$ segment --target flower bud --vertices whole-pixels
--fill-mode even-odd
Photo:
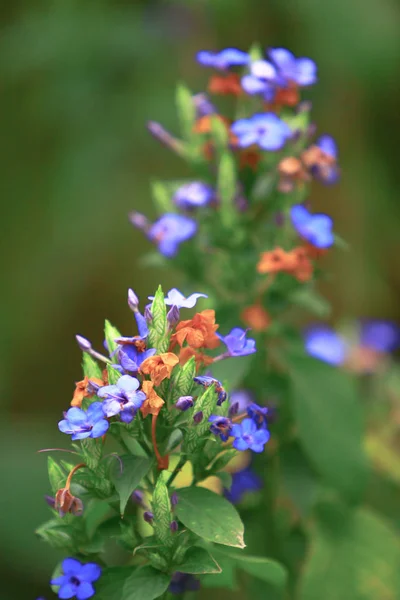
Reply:
[[[180,312],[178,307],[174,305],[173,305],[170,310],[169,310],[167,315],[167,319],[169,326],[170,329],[173,329],[179,321],[180,316]]]
[[[82,336],[78,335],[75,336],[75,337],[78,344],[80,348],[83,352],[90,352],[92,348],[91,342]]]
[[[236,415],[238,414],[239,408],[239,402],[234,402],[230,407],[228,412],[228,416],[231,418]]]
[[[175,405],[175,406],[178,410],[185,411],[192,407],[194,403],[193,398],[192,396],[181,396],[177,401]]]
[[[174,520],[170,524],[170,529],[172,533],[176,533],[177,532],[179,527],[178,522]]]
[[[133,290],[129,288],[128,293],[128,304],[130,308],[135,313],[138,309],[139,304],[139,300],[137,296]]]
[[[149,222],[147,218],[142,214],[135,211],[132,211],[129,215],[129,219],[132,224],[139,229],[146,232],[148,230],[149,226]]]
[[[54,507],[58,512],[61,517],[65,516],[68,512],[76,516],[81,516],[83,512],[83,505],[82,501],[78,498],[73,496],[67,488],[62,488],[57,491],[55,496],[55,500]]]
[[[198,411],[193,417],[194,422],[197,424],[198,424],[202,421],[203,417],[203,413],[202,411]]]
[[[148,323],[152,322],[153,318],[152,311],[151,313],[150,306],[152,305],[147,305],[145,308],[144,312],[144,316],[147,323]]]
[[[140,506],[144,506],[143,499],[144,499],[144,495],[142,491],[140,490],[135,490],[131,495],[131,497],[132,501]]]
[[[196,109],[197,119],[207,115],[214,114],[217,112],[215,107],[210,101],[206,93],[198,93],[192,97],[193,102]]]
[[[178,503],[178,496],[176,492],[173,492],[170,499],[171,503],[171,504],[173,507],[177,505]]]
[[[45,495],[44,498],[47,504],[52,508],[56,507],[55,506],[55,498],[49,495]]]
[[[151,525],[154,518],[154,514],[150,511],[145,511],[143,515],[144,520]]]

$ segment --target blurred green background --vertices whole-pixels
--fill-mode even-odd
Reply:
[[[0,123],[2,223],[1,366],[1,477],[0,510],[1,600],[52,597],[47,582],[56,560],[55,552],[37,540],[32,532],[49,514],[42,495],[48,491],[45,455],[36,454],[36,449],[66,444],[55,425],[70,400],[75,381],[80,378],[80,354],[73,337],[78,332],[101,345],[103,320],[106,316],[127,335],[132,328],[132,317],[126,305],[127,287],[133,287],[144,299],[158,283],[180,287],[177,273],[143,269],[139,261],[150,245],[128,222],[127,212],[134,208],[152,215],[149,181],[153,178],[186,177],[186,167],[146,134],[145,121],[156,119],[177,132],[174,98],[176,81],[184,79],[194,92],[204,89],[208,73],[193,61],[197,49],[217,49],[231,45],[247,49],[255,40],[264,45],[287,46],[297,54],[313,57],[319,65],[320,85],[305,94],[314,102],[314,117],[320,132],[330,132],[338,138],[343,175],[341,185],[328,190],[316,184],[313,190],[314,207],[334,215],[338,232],[351,244],[351,252],[338,251],[327,260],[332,275],[323,290],[334,303],[333,319],[349,316],[399,317],[400,272],[397,267],[399,249],[398,152],[400,121],[398,117],[400,37],[400,5],[394,0],[337,0],[333,4],[316,0],[119,0],[42,0],[17,0],[2,3],[0,50]]]

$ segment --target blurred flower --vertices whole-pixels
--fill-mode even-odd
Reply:
[[[175,354],[171,352],[165,353],[147,358],[142,364],[140,370],[143,374],[149,375],[154,385],[158,386],[165,378],[170,379],[173,368],[178,364],[179,360]]]
[[[215,415],[211,415],[208,420],[211,423],[210,430],[212,433],[220,437],[222,441],[227,441],[229,437],[232,426],[232,422],[229,418],[221,416]]]
[[[235,424],[232,426],[231,435],[236,438],[233,443],[233,447],[240,451],[244,451],[249,449],[257,453],[264,451],[264,445],[268,442],[270,435],[267,429],[258,429],[256,424],[251,418],[246,418],[239,424]]]
[[[231,127],[231,131],[238,139],[238,143],[239,147],[247,147],[256,144],[264,150],[274,151],[282,148],[287,140],[293,134],[288,125],[273,113],[255,114],[248,119],[241,119],[233,123]]]
[[[224,494],[227,499],[234,504],[238,504],[247,492],[257,491],[261,489],[263,484],[262,479],[248,467],[247,468],[232,474],[232,482],[230,490],[225,490]]]
[[[160,412],[161,409],[164,404],[164,400],[158,395],[154,389],[154,383],[151,381],[143,381],[142,386],[142,390],[145,394],[146,398],[141,407],[141,412],[144,418],[149,414],[156,415]]]
[[[400,344],[400,328],[394,323],[389,321],[377,320],[366,320],[361,323],[360,336],[360,345],[374,349],[378,352],[387,353],[396,350]]]
[[[317,82],[317,68],[315,62],[308,58],[297,58],[288,50],[284,48],[272,48],[268,50],[268,56],[277,69],[278,81],[280,85],[285,86],[291,82],[295,83],[299,86],[302,87],[311,85]]]
[[[200,581],[190,574],[178,572],[175,572],[172,576],[170,584],[168,589],[170,593],[178,595],[184,594],[187,591],[198,591],[200,588]]]
[[[95,386],[101,386],[104,385],[104,380],[94,377],[92,377],[90,381],[86,375],[82,381],[76,382],[76,386],[75,390],[71,404],[72,407],[81,407],[84,398],[92,397],[95,392]]]
[[[241,81],[241,85],[246,92],[251,95],[262,94],[264,98],[267,102],[271,102],[275,95],[275,91],[276,87],[275,83],[277,72],[274,66],[269,62],[265,60],[256,60],[250,64],[250,74],[244,76]]]
[[[172,306],[176,306],[179,308],[193,308],[196,304],[198,299],[202,297],[207,298],[209,297],[205,294],[199,293],[194,293],[187,297],[185,297],[178,289],[174,288],[170,290],[165,298],[165,304]],[[155,297],[149,297],[149,300],[153,300]]]
[[[312,214],[302,205],[296,205],[291,208],[291,219],[294,227],[301,237],[318,248],[327,248],[333,245],[334,241],[334,236],[332,232],[333,221],[332,218],[324,214]]]
[[[302,282],[310,280],[313,273],[313,266],[308,256],[306,249],[302,247],[298,247],[288,252],[279,247],[271,251],[263,252],[260,256],[260,260],[257,266],[257,271],[262,274],[284,272],[293,276]]]
[[[186,209],[190,209],[205,206],[212,202],[215,196],[215,193],[212,187],[199,181],[195,181],[183,185],[176,191],[173,197],[173,201],[179,208]]]
[[[175,256],[181,243],[191,238],[196,233],[197,227],[197,222],[188,217],[172,213],[163,214],[154,224],[150,225],[145,217],[135,212],[130,214],[130,220],[133,225],[143,230],[149,239],[157,244],[159,251],[165,256],[169,258]],[[140,216],[144,218],[141,219],[137,218]]]
[[[204,376],[197,376],[193,379],[195,383],[199,384],[206,388],[210,387],[213,384],[218,395],[218,399],[217,404],[219,406],[226,400],[227,394],[220,381],[210,376]]]
[[[304,164],[317,179],[323,183],[330,185],[336,183],[339,178],[339,170],[337,166],[337,156],[338,154],[336,142],[330,135],[323,135],[318,139],[316,143],[309,148],[303,151],[301,158]]]
[[[196,118],[198,119],[204,116],[208,115],[212,115],[216,113],[216,109],[209,99],[206,93],[198,93],[192,97],[192,99],[196,109]]]
[[[139,369],[144,361],[156,353],[156,349],[150,349],[146,350],[146,344],[141,336],[136,336],[132,337],[124,337],[116,338],[115,341],[118,345],[117,353],[118,359],[122,367],[126,371],[136,373]]]
[[[290,156],[281,160],[278,166],[278,170],[280,177],[278,188],[282,193],[289,193],[294,190],[296,183],[304,182],[309,180],[310,176],[300,160],[296,157]]]
[[[185,342],[192,348],[207,348],[212,349],[217,347],[221,343],[215,332],[218,328],[218,326],[215,322],[215,311],[211,309],[207,309],[199,313],[195,314],[191,320],[182,321],[177,325],[175,334],[172,337],[172,345],[177,343],[182,347]]]
[[[230,333],[224,336],[217,334],[219,338],[227,347],[229,356],[234,357],[243,356],[251,354],[256,352],[255,340],[251,339],[246,339],[247,331],[240,328],[233,328]]]
[[[250,57],[247,53],[235,48],[226,48],[219,52],[205,51],[201,51],[197,53],[197,60],[202,66],[211,67],[221,70],[226,70],[233,66],[243,66],[249,63]]]
[[[86,600],[94,596],[95,590],[92,584],[100,578],[102,571],[101,567],[95,563],[88,563],[84,564],[73,558],[65,558],[62,563],[62,569],[64,574],[51,580],[51,585],[59,586],[58,595],[59,599],[69,599],[75,596],[79,600]]]
[[[125,375],[119,378],[117,384],[106,386],[100,388],[97,395],[101,398],[105,399],[102,404],[104,414],[109,417],[120,414],[121,420],[127,423],[132,421],[137,411],[142,405],[146,398],[144,391],[138,391],[140,384],[137,379],[128,375]]]
[[[270,317],[265,309],[259,304],[255,304],[247,307],[241,312],[241,317],[245,324],[256,331],[256,332],[263,331],[270,325],[271,321]]]
[[[308,329],[305,334],[305,347],[308,354],[323,361],[335,366],[343,364],[347,355],[349,347],[345,340],[343,339],[335,332],[327,326],[315,326]]]
[[[178,410],[185,411],[192,407],[194,404],[193,397],[191,396],[181,396],[177,401],[175,405],[175,406]]]
[[[267,418],[268,408],[260,406],[253,402],[247,408],[247,413],[250,419],[252,419],[258,428],[267,428]]]
[[[243,92],[239,75],[235,73],[230,73],[224,76],[220,75],[213,75],[210,79],[208,83],[208,91],[213,94],[226,95],[240,96]]]
[[[236,403],[238,404],[238,412],[242,413],[246,410],[248,405],[254,401],[254,396],[249,390],[243,389],[233,390],[230,395],[229,402],[231,406]]]
[[[73,441],[90,437],[93,438],[101,437],[105,434],[109,427],[109,423],[105,418],[101,402],[95,402],[90,405],[86,411],[76,407],[70,408],[65,414],[65,419],[60,421],[58,425],[60,431],[72,436]]]

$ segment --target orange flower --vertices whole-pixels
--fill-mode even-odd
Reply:
[[[167,353],[152,356],[144,360],[140,368],[141,373],[149,375],[153,383],[157,386],[165,379],[170,379],[173,368],[178,364],[179,360],[177,356],[174,353],[168,352]]]
[[[299,247],[287,252],[281,248],[277,248],[272,251],[262,253],[257,267],[258,273],[272,273],[285,272],[292,275],[301,282],[305,282],[311,279],[313,271],[313,266],[308,255],[307,250],[303,247]]]
[[[328,250],[327,248],[318,248],[307,242],[304,244],[304,248],[309,258],[314,259],[318,259],[327,254]]]
[[[217,119],[221,121],[228,129],[230,123],[228,119],[217,114],[213,114],[209,115],[206,115],[198,119],[195,124],[193,129],[195,133],[200,133],[202,134],[207,133],[211,133],[212,129],[212,119]]]
[[[151,381],[143,381],[142,386],[142,390],[146,395],[147,397],[140,409],[145,418],[148,414],[157,415],[161,409],[164,404],[164,400],[154,391],[154,383]]]
[[[88,391],[89,378],[85,376],[83,380],[76,382],[76,386],[71,404],[72,407],[81,407],[84,398],[88,398],[94,395],[94,392]],[[104,380],[94,377],[89,379],[98,385],[103,386],[104,384]]]
[[[238,96],[243,94],[242,88],[240,84],[240,78],[238,74],[232,73],[226,76],[214,75],[210,78],[208,86],[208,91],[211,93],[223,95],[231,95]]]
[[[295,277],[301,282],[309,281],[312,277],[313,271],[313,266],[311,262],[308,254],[306,248],[302,247],[299,247],[292,250],[292,255],[296,257],[297,263],[295,269],[290,273]]]
[[[207,366],[213,363],[213,358],[205,354],[198,352],[192,348],[187,346],[180,349],[179,358],[179,362],[181,366],[182,366],[188,362],[193,355],[195,357],[196,369],[198,371],[203,367]]]
[[[304,182],[309,180],[310,176],[299,159],[295,157],[286,157],[279,162],[278,169],[280,179],[278,185],[279,191],[286,193],[291,192],[294,188],[296,183]]]
[[[182,347],[185,342],[192,348],[207,348],[211,349],[215,348],[221,343],[215,332],[219,326],[215,322],[215,311],[211,309],[207,309],[194,315],[193,319],[180,322],[176,328],[176,332],[172,337],[172,348],[177,343]]]
[[[269,325],[271,321],[270,317],[265,309],[259,304],[254,304],[254,305],[247,307],[242,311],[241,316],[242,319],[245,323],[247,325],[256,331],[262,331],[266,329]]]

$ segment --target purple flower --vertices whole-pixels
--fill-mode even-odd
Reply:
[[[263,484],[261,478],[248,467],[240,471],[232,474],[232,482],[230,490],[225,490],[224,494],[227,499],[234,504],[238,504],[246,493],[260,490]]]
[[[73,558],[65,558],[62,563],[62,569],[64,574],[56,578],[51,580],[51,585],[59,586],[58,595],[59,599],[69,599],[75,597],[79,600],[86,600],[94,596],[95,590],[92,584],[100,578],[102,571],[101,567],[95,563],[88,563],[84,564]]]
[[[185,411],[194,406],[193,396],[181,396],[177,401],[175,405],[175,406],[178,410]]]
[[[195,181],[183,185],[176,191],[173,197],[173,201],[180,209],[191,209],[208,205],[215,198],[215,193],[212,187],[199,181]]]
[[[235,424],[232,426],[231,435],[236,438],[233,443],[233,447],[240,451],[244,451],[249,449],[257,453],[264,451],[264,445],[268,442],[270,435],[267,429],[258,429],[256,424],[252,419],[246,418],[239,424]]]
[[[146,522],[150,524],[153,522],[154,516],[153,512],[149,511],[145,511],[143,514],[143,517]]]
[[[200,581],[190,574],[178,572],[175,572],[172,576],[169,588],[169,592],[173,594],[180,595],[188,591],[196,591],[200,589]]]
[[[332,365],[337,366],[343,364],[348,356],[349,346],[345,340],[330,328],[326,326],[315,326],[308,329],[305,333],[305,348],[307,353],[311,356]]]
[[[250,58],[248,53],[235,48],[227,48],[219,52],[205,51],[198,52],[197,57],[197,61],[203,66],[215,68],[221,70],[226,70],[233,66],[243,66],[249,63]]]
[[[167,213],[155,222],[149,229],[147,233],[149,239],[157,244],[160,252],[166,257],[171,258],[177,254],[180,243],[181,243],[193,237],[197,230],[197,223],[192,219],[185,216],[172,213]]]
[[[301,87],[312,85],[317,82],[317,68],[315,62],[308,58],[296,58],[289,50],[282,48],[272,48],[268,50],[268,55],[270,59],[276,67],[280,79],[279,83],[284,86],[292,82]]]
[[[261,149],[266,150],[273,151],[281,149],[287,140],[293,134],[288,125],[273,113],[263,113],[254,115],[248,119],[241,119],[233,123],[231,127],[231,131],[238,139],[238,145],[243,148],[257,144]]]
[[[207,294],[198,293],[194,293],[187,297],[185,297],[178,289],[174,288],[168,291],[168,293],[165,299],[165,304],[179,308],[193,308],[196,304],[198,299],[202,297],[204,298],[208,298]],[[149,297],[149,300],[153,300],[155,297]]]
[[[334,236],[332,232],[333,220],[328,215],[322,214],[312,214],[302,205],[294,205],[291,209],[291,219],[294,227],[300,236],[317,248],[327,248],[333,245],[334,241]]]
[[[227,441],[230,435],[232,427],[232,422],[229,418],[221,416],[215,415],[211,415],[208,420],[211,423],[210,430],[212,433],[220,437],[222,441]]]
[[[320,149],[322,154],[316,162],[310,165],[311,171],[315,178],[325,184],[330,185],[335,184],[339,179],[340,173],[337,164],[337,160],[338,154],[337,145],[333,137],[328,135],[324,135],[319,137],[316,142],[315,146]]]
[[[258,428],[267,428],[267,419],[268,407],[262,407],[255,403],[251,403],[247,408],[247,413],[250,419],[254,421]]]
[[[243,356],[251,354],[256,352],[255,340],[251,339],[246,339],[247,330],[244,330],[240,328],[233,328],[230,333],[225,336],[217,334],[219,338],[226,346],[228,350],[229,356],[233,357],[236,356]]]
[[[101,437],[105,434],[109,427],[109,423],[105,418],[101,402],[94,402],[88,407],[87,411],[77,407],[70,408],[65,414],[65,418],[58,423],[59,430],[62,432],[72,436],[73,441],[90,437],[93,438]]]
[[[78,344],[80,348],[83,352],[90,352],[90,351],[92,348],[91,342],[82,336],[80,335],[76,335],[75,337]]]
[[[195,383],[203,386],[203,387],[207,388],[213,384],[218,395],[218,399],[217,404],[219,406],[226,400],[227,394],[220,381],[210,376],[197,376],[193,379]]]
[[[229,400],[230,405],[238,403],[238,412],[242,412],[246,410],[249,404],[254,401],[254,397],[252,393],[245,389],[239,389],[231,392]]]
[[[144,391],[137,391],[140,384],[137,379],[128,375],[123,375],[118,381],[116,385],[103,386],[97,393],[98,396],[105,399],[102,406],[105,415],[109,417],[120,414],[121,420],[127,423],[132,421],[137,411],[142,405],[146,397]]]
[[[261,94],[267,102],[271,102],[275,96],[276,84],[276,78],[277,72],[274,66],[269,62],[265,60],[258,60],[251,63],[250,68],[250,74],[244,76],[241,81],[242,88],[250,95]]]
[[[198,93],[192,97],[192,99],[196,109],[196,115],[197,119],[198,119],[204,116],[217,113],[215,106],[211,102],[208,97],[205,93]]]
[[[391,352],[397,349],[400,344],[400,332],[399,328],[396,324],[389,321],[377,320],[369,320],[371,321],[366,321],[361,324],[360,339],[360,345],[366,347],[372,348],[378,352],[385,353]]]
[[[146,350],[145,344],[141,336],[135,336],[133,337],[124,337],[116,338],[115,342],[119,344],[117,351],[118,359],[123,369],[128,372],[137,373],[143,361],[156,353],[156,349],[150,349]]]

